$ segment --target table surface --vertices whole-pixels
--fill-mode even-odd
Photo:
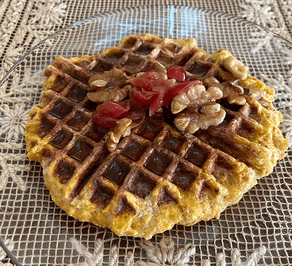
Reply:
[[[267,28],[280,35],[286,39],[292,42],[292,0],[191,0],[141,0],[137,1],[133,0],[82,0],[78,1],[74,0],[0,0],[0,80],[19,58],[34,45],[49,35],[64,27],[82,19],[101,13],[112,10],[135,6],[165,4],[178,5],[182,5],[210,9],[224,12],[241,17],[255,23]],[[0,265],[10,265],[11,262],[0,247]]]

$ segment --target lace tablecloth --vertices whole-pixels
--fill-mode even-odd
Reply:
[[[0,5],[0,81],[6,73],[23,54],[46,37],[62,28],[73,23],[100,13],[112,10],[135,6],[164,4],[173,5],[183,5],[216,10],[235,15],[267,28],[292,42],[292,0],[192,0],[141,0],[137,1],[131,0],[102,0],[98,1],[92,0],[77,1],[73,0],[1,0]],[[14,110],[8,109],[11,101],[9,93],[0,87],[0,136],[5,134],[11,139],[24,134],[28,111],[23,109],[20,103],[15,106]],[[171,239],[164,239],[161,243],[161,247],[159,252],[152,244],[144,243],[144,251],[151,257],[149,264],[142,263],[138,265],[187,265],[190,258],[195,252],[195,247],[187,246],[174,253],[174,244]],[[0,142],[0,169],[1,173],[0,182],[0,193],[4,190],[9,178],[13,178],[20,189],[25,185],[20,175],[18,175],[13,166],[1,151],[8,149],[4,144]],[[232,265],[256,265],[261,255],[265,253],[267,247],[262,246],[251,252],[249,256],[242,258],[238,249],[232,249]],[[100,265],[97,258],[102,244],[98,242],[95,248],[96,253],[89,252],[77,239],[70,239],[72,244],[80,255],[84,257],[86,262],[77,265]],[[0,247],[0,265],[11,265],[12,263]],[[219,252],[216,257],[216,265],[226,265],[224,254]],[[292,55],[288,52],[286,61],[291,77],[292,69]],[[13,250],[14,246],[13,241],[9,238],[3,240],[8,250]],[[255,43],[255,47],[268,45],[268,39],[262,38],[260,43]],[[290,76],[284,86],[288,86],[291,94],[292,86],[292,80]],[[133,265],[130,254],[125,260],[125,265]],[[10,129],[11,121],[16,121],[17,125],[13,130]],[[201,263],[206,266],[214,263],[207,260]],[[20,171],[25,169],[26,165],[18,165]],[[162,260],[161,256],[168,256],[167,260]],[[242,259],[245,264],[240,264]],[[291,128],[288,132],[291,136]],[[175,253],[178,257],[174,258]],[[166,261],[170,263],[163,264]],[[119,265],[112,263],[111,265]]]

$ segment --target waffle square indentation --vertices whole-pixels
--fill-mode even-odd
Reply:
[[[240,123],[237,129],[236,128],[236,133],[242,137],[247,139],[250,140],[251,140],[253,136],[257,129],[255,126],[244,119],[241,119]]]
[[[215,161],[213,170],[211,174],[217,179],[226,178],[226,177],[228,178],[231,174],[232,176],[232,170],[234,167],[231,161],[224,157],[219,155],[216,159]]]
[[[94,180],[93,183],[93,192],[90,201],[104,208],[109,204],[113,197],[115,192],[114,190],[110,188],[105,186],[100,182],[99,182],[96,180]]]
[[[148,196],[155,187],[157,183],[142,173],[140,172],[136,172],[135,174],[127,183],[125,187],[126,190],[144,199]]]
[[[91,112],[94,112],[95,111],[98,104],[89,100],[87,100],[83,105],[84,108]]]
[[[86,159],[86,158],[91,152],[93,148],[91,145],[79,140],[78,140],[72,148],[68,153],[69,156],[81,163],[82,162]]]
[[[121,153],[125,155],[134,161],[138,161],[146,147],[146,146],[134,141],[133,140]]]
[[[83,89],[82,90],[79,86],[75,85],[74,85],[70,92],[65,96],[67,98],[77,103],[83,100],[86,95],[87,95],[87,91]]]
[[[75,117],[70,121],[68,125],[73,129],[77,131],[80,131],[84,126],[85,125],[86,125],[90,118],[87,116],[83,114],[85,113],[78,111],[75,115]]]
[[[99,142],[104,136],[108,131],[109,129],[104,128],[99,125],[98,125],[94,123],[86,134],[85,136],[91,139],[96,142]]]
[[[210,69],[210,67],[200,65],[196,63],[195,63],[188,69],[188,73],[189,72],[194,75],[201,77],[203,77]]]
[[[211,192],[213,191],[212,188],[211,188],[208,180],[204,180],[203,182],[202,180],[200,191],[199,190],[198,196],[199,198],[203,196],[205,192],[206,193],[207,191]]]
[[[171,181],[173,183],[184,190],[186,190],[191,184],[198,176],[199,175],[198,173],[189,171],[187,168],[181,165],[178,165],[177,169]]]
[[[249,113],[248,116],[252,119],[259,123],[261,120],[261,118],[258,114],[258,108],[254,107],[250,107]]]
[[[163,147],[175,153],[179,153],[178,152],[181,146],[184,142],[185,141],[181,138],[179,138],[172,136],[169,132],[167,136],[167,137],[164,143],[163,142]]]
[[[170,163],[171,163],[171,159],[166,156],[162,154],[158,154],[157,152],[153,151],[150,157],[146,163],[144,165],[147,169],[156,174],[161,176],[165,171]]]
[[[186,157],[186,159],[192,163],[200,168],[202,167],[206,160],[208,156],[208,152],[205,151],[199,147],[194,145],[194,146],[191,147]]]
[[[228,127],[231,122],[235,117],[232,115],[228,113],[230,112],[226,112],[226,115],[222,123],[221,123],[216,127]]]
[[[71,140],[72,138],[72,134],[63,129],[61,129],[61,130],[56,137],[52,140],[51,144],[57,148],[59,149],[63,149]]]
[[[162,187],[162,188],[159,193],[157,203],[158,206],[160,206],[160,205],[168,203],[172,201],[176,203],[177,203],[177,201],[175,197],[173,197],[173,196],[167,187]]]
[[[125,67],[132,70],[136,69],[139,64],[140,64],[141,60],[138,56],[130,55],[126,61],[123,65]]]
[[[163,51],[160,51],[157,57],[156,58],[157,61],[164,65],[168,65],[173,63],[174,62],[173,59],[174,61],[173,57]]]
[[[144,125],[143,127],[138,134],[139,135],[144,138],[150,140],[148,141],[153,141],[156,137],[160,131],[160,127],[159,129],[156,125],[153,125],[147,120]]]
[[[106,71],[109,71],[112,67],[112,65],[107,62],[100,60],[98,60],[97,64],[93,67],[92,67],[90,71],[94,74],[102,74]]]
[[[115,210],[115,214],[120,215],[118,214],[122,214],[126,212],[127,213],[131,213],[135,214],[136,212],[132,205],[129,203],[126,197],[123,196],[119,198],[117,206]]]
[[[41,121],[41,125],[37,128],[37,132],[38,136],[40,136],[42,138],[46,136],[52,129],[55,125],[54,123],[50,121],[47,117],[43,116],[42,115]]]
[[[133,37],[131,37],[127,39],[126,42],[124,42],[122,47],[125,49],[129,49],[133,47],[137,41],[137,39]]]
[[[121,162],[115,158],[114,158],[106,170],[103,174],[103,176],[107,178],[116,184],[116,185],[121,186],[130,170],[130,168],[126,163],[122,162]]]
[[[137,54],[143,55],[147,55],[151,53],[153,49],[152,47],[148,46],[147,46],[144,44],[142,44],[136,51]]]
[[[125,53],[123,50],[117,49],[113,51],[111,51],[106,55],[105,55],[104,59],[114,63],[118,61]]]
[[[170,43],[166,45],[165,48],[173,53],[177,54],[178,53],[181,51],[182,47],[180,47],[173,43]]]
[[[64,160],[61,160],[57,165],[55,171],[56,176],[59,178],[61,184],[65,184],[66,183],[70,180],[73,175],[75,170],[75,166],[72,164]]]
[[[63,119],[66,116],[71,112],[72,108],[70,105],[68,105],[61,100],[58,100],[55,104],[55,106],[50,110],[50,114],[54,116],[59,119]]]
[[[54,85],[51,86],[51,89],[55,91],[60,93],[60,92],[64,90],[64,88],[69,84],[63,79],[61,78],[63,77],[58,77]]]
[[[182,57],[180,59],[177,63],[177,65],[182,66],[184,66],[191,58],[193,54],[192,53],[188,53],[186,54]]]

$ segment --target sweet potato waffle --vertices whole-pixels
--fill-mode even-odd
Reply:
[[[274,91],[256,78],[248,75],[243,77],[235,71],[227,69],[222,62],[231,54],[224,49],[211,55],[198,48],[195,39],[180,40],[164,39],[147,34],[140,36],[130,36],[122,40],[118,47],[111,48],[98,55],[77,57],[68,59],[60,57],[45,69],[45,80],[41,102],[31,110],[25,139],[27,144],[28,158],[40,162],[42,166],[45,184],[50,191],[53,200],[70,215],[82,221],[89,221],[99,226],[108,227],[119,236],[127,235],[149,239],[156,234],[172,228],[174,224],[191,225],[200,221],[219,217],[220,213],[229,206],[238,202],[247,191],[257,183],[256,179],[271,173],[278,159],[283,158],[289,143],[282,135],[278,127],[282,117],[272,104]],[[168,69],[174,66],[181,66],[186,70],[188,80],[200,80],[207,88],[217,85],[222,91],[223,97],[217,101],[226,114],[222,123],[205,129],[200,129],[193,134],[177,129],[166,113],[146,117],[144,121],[131,130],[131,134],[121,139],[114,151],[109,152],[106,144],[108,140],[110,130],[94,123],[92,117],[98,104],[89,100],[88,96],[92,91],[88,83],[95,74],[102,74],[115,68],[121,70],[128,79],[157,65],[156,62]],[[238,92],[239,86],[245,90]]]

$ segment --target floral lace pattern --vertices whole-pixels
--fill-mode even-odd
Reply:
[[[21,73],[17,69],[11,79],[5,81],[0,87],[0,137],[2,136],[0,144],[0,193],[4,191],[8,184],[15,186],[24,194],[29,187],[23,173],[29,171],[31,166],[27,163],[25,152],[19,152],[25,147],[23,138],[29,110],[33,101],[40,90],[43,83],[42,70],[32,72],[26,69]],[[0,47],[0,81],[6,73],[20,58],[23,54],[40,41],[69,23],[64,21],[68,17],[69,11],[74,2],[67,0],[37,0],[33,1],[17,0],[4,0],[0,7],[0,21],[2,17],[0,32],[1,36]],[[287,73],[270,77],[263,74],[259,77],[268,85],[276,90],[275,105],[280,111],[285,110],[281,127],[283,133],[292,142],[292,102],[285,99],[291,98],[292,88],[292,51],[284,45],[282,41],[274,37],[273,33],[258,29],[252,33],[248,40],[253,46],[252,53],[256,54],[264,51],[271,53],[276,49],[280,51],[283,61],[287,68]],[[292,13],[292,0],[275,1],[271,0],[242,0],[233,12],[241,17],[265,27],[291,41]],[[147,266],[164,265],[181,266],[194,265],[193,258],[196,254],[196,247],[192,244],[187,244],[183,247],[177,244],[170,238],[164,238],[158,243],[146,241],[140,241],[138,248],[147,255],[143,260],[135,258],[135,252],[129,251],[124,255],[124,265]],[[99,265],[105,264],[104,251],[105,242],[99,238],[94,243],[94,249],[89,249],[73,236],[69,241],[74,249],[83,260],[73,264],[67,264],[72,266]],[[239,249],[231,248],[231,266],[256,266],[261,258],[270,254],[263,244],[247,256],[242,257]],[[203,260],[200,265],[207,266],[216,263],[217,266],[226,265],[228,261],[224,252],[217,252],[216,257],[216,262],[208,260]],[[108,255],[108,265],[118,265],[118,247],[113,244]],[[4,251],[0,247],[0,265],[10,266]],[[8,237],[3,243],[12,251],[14,247],[13,241]],[[201,1],[203,7],[211,8],[206,1]],[[96,13],[96,9],[85,15],[89,17]],[[156,1],[149,1],[145,4],[152,4]],[[176,1],[171,1],[175,4],[183,4]],[[105,11],[103,7],[97,11]],[[195,5],[191,1],[188,5]],[[76,22],[74,18],[70,23]],[[113,9],[112,3],[109,9]],[[120,5],[116,8],[124,7]]]
[[[134,262],[134,255],[131,251],[124,255],[124,266],[186,266],[190,265],[189,262],[196,253],[195,245],[189,244],[182,248],[177,248],[173,240],[170,237],[163,239],[158,243],[154,244],[149,241],[141,241],[140,245],[141,249],[145,251],[147,256],[147,261],[138,261]],[[91,266],[102,265],[104,261],[104,245],[102,239],[97,239],[94,243],[94,249],[92,253],[79,241],[73,237],[69,240],[74,249],[85,259],[85,262],[70,264],[67,266]],[[256,266],[261,257],[266,254],[266,248],[263,246],[256,249],[243,263],[239,249],[232,249],[231,254],[231,266]],[[113,245],[109,254],[108,265],[117,265],[118,261],[116,254],[118,251],[117,246]],[[218,266],[222,265],[226,265],[226,260],[223,253],[218,253],[216,257],[216,263]],[[6,258],[6,254],[0,246],[0,266],[9,266],[14,264],[8,263],[1,263]],[[14,243],[9,239],[4,241],[5,244],[10,251],[12,251],[14,247]],[[210,260],[203,260],[201,266],[210,266],[211,264]]]
[[[239,12],[239,16],[244,18],[261,26],[265,27],[278,34],[290,41],[292,40],[291,36],[286,26],[285,27],[285,22],[281,14],[280,9],[276,2],[271,0],[261,0],[257,1],[249,0],[244,0],[239,6],[243,9]],[[286,18],[289,22],[292,19],[291,12],[286,12]],[[291,8],[287,6],[283,9],[287,10],[286,7]]]
[[[27,71],[24,76],[24,77],[20,85],[20,77],[18,73],[15,74],[9,91],[6,90],[7,86],[7,81],[0,89],[0,136],[5,135],[4,141],[0,143],[0,165],[2,169],[2,173],[0,181],[0,191],[4,190],[9,178],[11,177],[14,183],[24,192],[27,188],[25,182],[22,178],[23,172],[29,170],[30,166],[25,164],[26,156],[25,154],[12,153],[7,153],[6,150],[10,150],[21,149],[23,146],[23,137],[25,134],[25,127],[27,122],[29,110],[27,105],[23,102],[30,102],[32,99],[32,95],[38,91],[40,86],[43,84],[43,78],[41,73],[39,72],[31,76],[29,71]]]
[[[158,243],[154,244],[149,241],[141,241],[140,246],[146,253],[147,260],[134,262],[134,255],[131,251],[127,253],[124,258],[124,265],[129,266],[131,265],[136,266],[188,266],[190,261],[196,252],[196,247],[190,243],[179,249],[171,238],[165,238]],[[103,242],[99,239],[94,242],[94,250],[92,254],[86,247],[75,238],[71,238],[70,241],[73,247],[85,260],[85,262],[67,265],[70,266],[85,266],[102,265],[103,261]],[[262,246],[257,249],[247,258],[243,262],[240,253],[239,249],[231,249],[231,266],[256,266],[261,257],[267,252],[265,246]],[[114,254],[117,253],[117,248],[114,244],[111,249],[109,256],[108,265],[117,265],[117,256]],[[216,256],[216,265],[221,266],[226,265],[226,260],[223,253],[218,253]],[[203,260],[201,264],[203,266],[210,266],[211,264],[210,260]]]
[[[16,34],[16,37],[10,45],[2,61],[3,66],[0,69],[0,79],[4,77],[5,72],[9,70],[19,59],[28,48],[35,45],[51,34],[55,32],[56,28],[62,24],[62,20],[66,13],[67,5],[60,0],[36,0],[29,3],[27,14],[30,14],[22,22]],[[8,8],[7,15],[5,16],[5,20],[0,28],[0,33],[2,37],[0,44],[0,57],[4,51],[5,45],[11,39],[11,35],[16,28],[26,1],[24,0],[12,0]],[[5,9],[1,10],[4,14]]]
[[[10,266],[14,265],[8,262],[4,262],[7,261],[6,257],[6,253],[0,246],[0,266]],[[9,239],[8,239],[4,241],[4,243],[9,250],[12,251],[14,247],[14,243]]]
[[[30,15],[33,17],[27,22],[27,24],[23,26],[24,31],[28,32],[28,36],[24,44],[27,45],[32,42],[32,46],[35,45],[48,36],[54,32],[53,28],[62,24],[62,20],[66,13],[66,9],[67,5],[60,0],[39,0],[35,2],[35,3]]]

